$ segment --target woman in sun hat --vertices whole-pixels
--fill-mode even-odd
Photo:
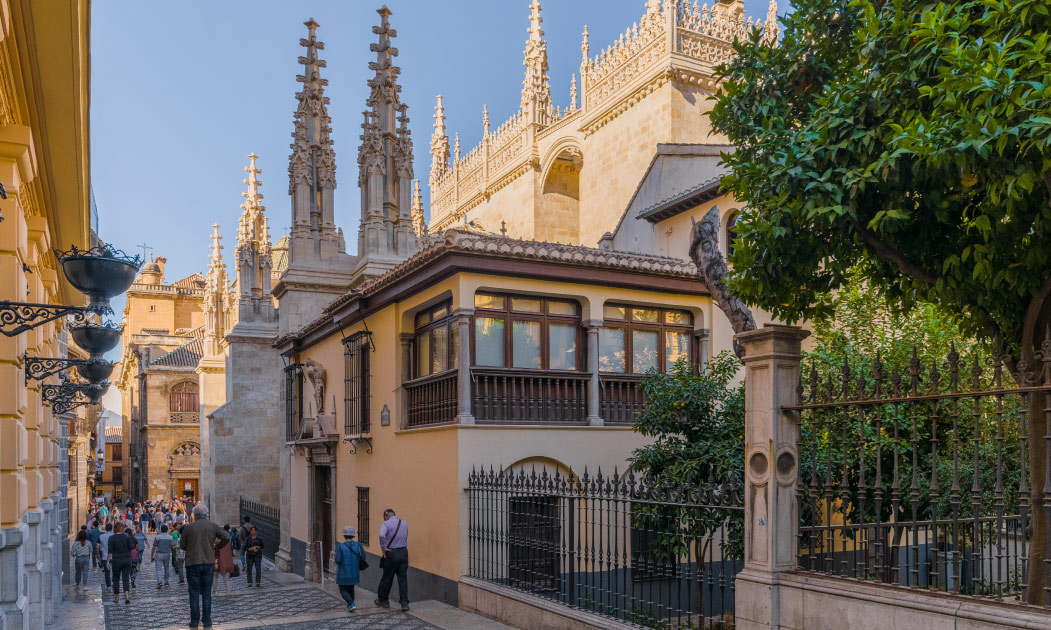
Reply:
[[[351,612],[356,610],[354,586],[360,582],[360,571],[368,566],[365,560],[365,552],[361,543],[355,540],[356,532],[353,526],[349,525],[343,528],[344,542],[338,545],[336,550],[335,561],[338,567],[337,582],[341,595],[347,603],[346,611]]]

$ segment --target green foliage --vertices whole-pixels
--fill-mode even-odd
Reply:
[[[889,522],[896,450],[899,486],[902,502],[894,518],[898,523],[912,518],[911,487],[915,471],[917,518],[949,519],[954,509],[953,483],[957,486],[955,510],[961,518],[972,515],[976,502],[982,515],[996,514],[998,469],[1002,483],[1002,506],[1006,514],[1017,514],[1022,465],[1020,449],[1022,402],[1019,396],[1004,396],[998,411],[996,398],[928,402],[809,412],[801,426],[801,481],[817,509],[802,509],[805,524],[826,523],[829,506],[817,504],[828,497],[845,500],[839,506],[851,522]],[[882,396],[889,397],[895,373],[901,377],[901,396],[908,395],[914,351],[919,375],[918,390],[921,395],[930,392],[930,370],[938,368],[943,389],[949,385],[952,353],[957,353],[960,388],[968,388],[975,360],[983,370],[982,387],[991,386],[990,347],[986,341],[970,339],[952,318],[933,305],[921,305],[909,313],[894,312],[884,300],[867,288],[862,273],[852,273],[846,286],[826,300],[832,316],[815,325],[811,349],[804,354],[804,381],[812,367],[818,372],[819,389],[824,389],[831,379],[833,390],[840,391],[843,364],[850,366],[850,395],[865,398],[875,395],[874,365],[877,356],[882,364]],[[884,489],[880,515],[875,513],[875,485]],[[859,492],[862,456],[865,462],[865,493]],[[937,503],[932,506],[931,481],[939,481]],[[857,396],[858,381],[863,381],[866,395]],[[880,479],[876,480],[876,459],[880,459]],[[847,486],[840,485],[846,469]]]
[[[635,450],[632,459],[635,465],[655,477],[705,489],[742,487],[744,458],[744,385],[734,381],[740,365],[733,353],[724,352],[713,358],[702,373],[696,375],[686,360],[681,360],[666,374],[651,372],[644,378],[642,386],[647,402],[645,410],[637,417],[634,429],[641,434],[655,439],[653,443]],[[662,509],[637,509],[636,514],[637,525],[657,532],[657,546],[668,557],[679,557],[689,553],[691,539],[702,540],[694,551],[700,560],[718,530],[725,526],[726,540],[718,539],[727,560],[743,558],[743,519],[738,511],[715,507],[694,510]],[[715,503],[713,497],[702,497],[703,502]]]
[[[737,223],[731,289],[741,298],[787,321],[828,317],[833,306],[822,297],[843,286],[856,270],[897,309],[930,302],[958,315],[964,333],[974,337],[1000,334],[1014,352],[1021,338],[1025,310],[1051,269],[1051,208],[1043,177],[1051,187],[1051,4],[1043,0],[795,0],[793,13],[782,17],[784,38],[775,48],[756,37],[736,45],[737,56],[718,70],[725,82],[711,115],[714,130],[727,136],[736,149],[723,157],[731,170],[723,186],[748,208]]]

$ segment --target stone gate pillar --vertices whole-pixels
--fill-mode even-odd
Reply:
[[[797,476],[799,427],[795,416],[782,411],[782,407],[797,404],[802,340],[810,334],[799,328],[768,324],[760,329],[736,335],[744,350],[745,384],[745,565],[736,582],[735,602],[737,630],[780,629],[781,607],[778,574],[796,568],[798,517],[795,490]]]

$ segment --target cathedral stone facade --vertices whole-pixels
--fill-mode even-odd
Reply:
[[[236,521],[239,497],[279,509],[281,538],[275,561],[279,568],[314,577],[329,569],[338,524],[379,524],[381,508],[396,503],[415,519],[428,518],[430,532],[418,533],[419,563],[413,563],[421,595],[456,602],[463,550],[462,489],[470,465],[483,460],[497,465],[547,462],[567,470],[582,464],[623,468],[642,439],[629,428],[640,403],[638,384],[645,369],[665,370],[677,356],[703,365],[709,355],[731,348],[732,332],[687,258],[689,223],[718,204],[729,234],[736,204],[718,192],[720,138],[711,136],[705,116],[706,98],[717,89],[711,68],[732,54],[732,39],[759,28],[765,38],[777,38],[773,3],[766,24],[745,19],[740,0],[700,8],[688,2],[647,0],[638,19],[617,41],[593,55],[585,26],[580,74],[569,78],[569,102],[559,106],[551,88],[539,0],[530,3],[523,59],[525,70],[519,110],[492,130],[483,104],[483,142],[465,153],[446,133],[444,107],[453,97],[438,97],[430,143],[430,222],[415,175],[408,103],[401,102],[390,9],[379,8],[357,158],[360,199],[356,253],[348,254],[343,229],[335,223],[336,157],[318,22],[306,21],[289,156],[290,235],[271,245],[255,155],[250,155],[231,278],[227,274],[217,228],[202,293],[203,317],[196,374],[200,396],[201,492],[220,522]],[[520,417],[519,401],[486,390],[514,371],[515,378],[576,388],[556,405],[558,417]],[[390,470],[414,470],[414,479],[392,479]]]

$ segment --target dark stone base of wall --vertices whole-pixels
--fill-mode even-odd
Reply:
[[[410,564],[408,575],[409,602],[415,601],[436,600],[454,606],[458,606],[458,586],[457,582],[429,572],[417,569],[412,566],[412,555],[410,550],[409,560]],[[376,592],[383,572],[379,567],[380,556],[367,552],[368,569],[361,574],[361,586],[367,590]],[[390,595],[390,600],[394,605],[399,601],[397,580],[395,576]]]

